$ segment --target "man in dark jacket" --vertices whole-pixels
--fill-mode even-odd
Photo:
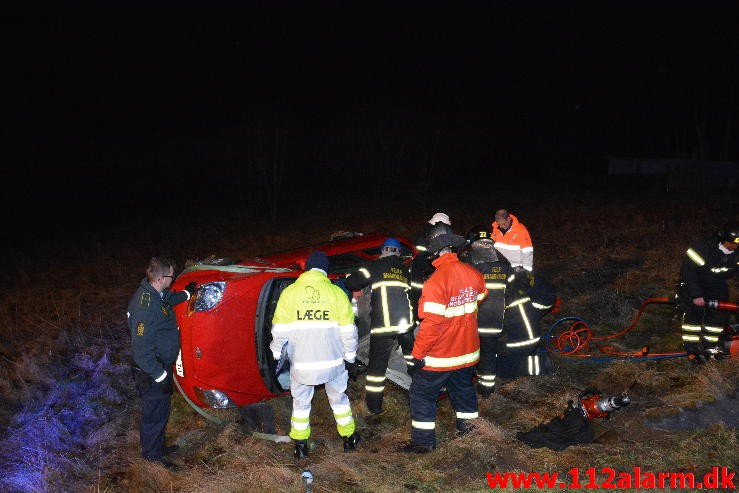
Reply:
[[[730,313],[723,311],[719,311],[708,306],[707,302],[711,300],[727,301],[729,294],[727,279],[735,276],[739,265],[739,256],[735,253],[739,245],[739,221],[726,224],[714,236],[694,242],[687,250],[681,266],[680,275],[681,281],[678,290],[678,295],[683,313],[681,326],[683,343],[687,352],[697,357],[698,361],[720,354],[719,336],[728,322]]]
[[[366,403],[369,411],[374,414],[381,414],[388,361],[391,353],[395,349],[396,339],[400,342],[406,362],[410,360],[413,346],[413,318],[408,293],[410,288],[408,271],[399,257],[402,246],[396,238],[388,238],[382,245],[380,258],[352,273],[345,279],[345,287],[352,291],[357,291],[369,286],[371,290],[370,333],[370,342],[369,359],[366,381]]]
[[[498,349],[498,341],[502,331],[505,307],[505,296],[508,278],[512,270],[509,262],[495,250],[493,241],[491,240],[489,228],[483,225],[478,225],[470,230],[467,235],[467,240],[471,248],[460,256],[461,260],[475,267],[483,276],[489,295],[478,305],[478,332],[480,339],[480,360],[477,367],[477,390],[482,398],[486,398],[495,391],[496,365]]]
[[[172,392],[172,367],[179,354],[180,347],[179,330],[172,306],[190,299],[196,288],[195,281],[188,284],[185,291],[170,291],[170,287],[175,277],[174,272],[175,264],[171,259],[163,257],[152,257],[143,280],[128,305],[128,324],[131,335],[134,379],[142,402],[140,424],[140,440],[142,457],[147,460],[161,463],[170,469],[175,466],[163,458],[166,454],[174,451],[175,447],[165,447],[165,429],[171,409],[170,397]]]

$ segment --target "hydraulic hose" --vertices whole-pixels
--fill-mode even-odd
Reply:
[[[604,356],[581,352],[587,349],[590,341],[603,341],[622,336],[632,330],[636,325],[646,307],[653,303],[672,303],[671,298],[647,298],[642,304],[635,318],[630,325],[623,330],[610,335],[597,337],[593,335],[592,329],[584,320],[578,317],[565,317],[556,321],[551,325],[543,339],[546,350],[552,352],[593,362],[604,362],[617,360],[636,361],[641,361],[674,358],[687,356],[687,352],[650,353],[648,348],[644,347],[638,352],[628,353],[616,351],[612,346],[599,346],[599,351]],[[555,328],[561,324],[569,321],[573,322],[570,327],[557,337],[552,336]]]
[[[208,420],[220,426],[225,426],[228,422],[206,412],[192,401],[184,392],[177,378],[173,378],[174,381],[179,392],[187,403],[199,414]],[[277,443],[287,443],[293,441],[287,436],[283,435],[271,434],[253,431],[249,434],[255,438],[276,442]]]

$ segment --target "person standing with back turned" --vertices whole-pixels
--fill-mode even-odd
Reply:
[[[284,289],[278,300],[273,319],[271,350],[275,362],[281,358],[283,346],[287,345],[287,356],[290,362],[290,389],[293,400],[293,408],[289,435],[295,442],[295,458],[304,459],[308,454],[307,442],[311,435],[310,420],[311,405],[315,385],[325,384],[326,393],[335,418],[338,433],[343,439],[345,452],[354,451],[361,437],[356,432],[349,399],[345,392],[347,387],[349,372],[356,373],[356,354],[358,343],[358,335],[351,304],[345,292],[328,278],[329,260],[324,252],[313,251],[306,261],[306,271],[298,277],[294,283]]]

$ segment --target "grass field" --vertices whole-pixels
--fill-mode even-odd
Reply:
[[[414,238],[429,216],[440,209],[450,214],[456,231],[463,233],[477,223],[489,223],[496,208],[507,207],[527,225],[535,243],[535,269],[552,281],[563,301],[561,313],[544,318],[542,331],[564,315],[584,318],[598,336],[614,333],[630,324],[643,299],[673,294],[682,255],[688,244],[728,220],[739,218],[735,195],[690,203],[680,196],[657,197],[553,196],[443,197],[435,203],[401,199],[379,206],[325,206],[271,224],[256,213],[213,217],[181,218],[165,225],[106,228],[84,238],[60,238],[28,247],[8,249],[2,292],[0,367],[0,491],[212,492],[301,491],[300,471],[308,466],[315,477],[313,492],[488,491],[486,472],[556,472],[567,478],[572,468],[596,468],[598,482],[608,478],[600,469],[687,472],[700,477],[716,466],[737,470],[737,430],[718,422],[702,429],[665,431],[649,426],[655,419],[736,396],[739,359],[695,365],[683,358],[644,362],[586,362],[555,355],[555,375],[501,381],[495,394],[482,402],[474,434],[454,439],[454,416],[448,400],[440,400],[437,424],[438,450],[422,457],[397,451],[410,437],[410,418],[405,391],[389,386],[381,422],[367,423],[362,377],[348,389],[362,442],[359,452],[344,455],[323,390],[316,393],[312,415],[315,448],[305,465],[294,461],[291,444],[277,444],[253,438],[235,410],[209,411],[230,423],[220,427],[201,418],[176,394],[173,399],[173,412],[167,431],[169,441],[182,446],[174,460],[184,467],[175,473],[138,459],[138,403],[129,372],[129,346],[124,310],[152,253],[169,252],[182,266],[186,260],[216,254],[236,259],[324,241],[336,230],[374,231]],[[596,423],[596,443],[571,447],[561,452],[529,448],[514,436],[554,417],[582,390],[591,385],[613,395],[628,389],[633,404]],[[670,307],[651,307],[633,331],[612,343],[625,351],[637,351],[646,344],[655,352],[679,351],[682,347]],[[288,433],[291,398],[284,396],[268,402],[274,411],[279,433]],[[738,300],[736,283],[732,281],[732,301]]]

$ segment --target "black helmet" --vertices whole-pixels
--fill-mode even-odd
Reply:
[[[457,248],[461,248],[466,244],[466,240],[460,236],[456,235],[450,226],[442,222],[439,222],[431,227],[428,232],[426,239],[429,254],[435,254],[444,248],[448,247]]]
[[[481,225],[477,225],[468,231],[466,238],[470,244],[480,240],[491,240],[490,228],[487,226],[479,224]]]
[[[739,222],[734,221],[723,225],[721,229],[717,233],[718,237],[721,242],[726,242],[739,244]]]

